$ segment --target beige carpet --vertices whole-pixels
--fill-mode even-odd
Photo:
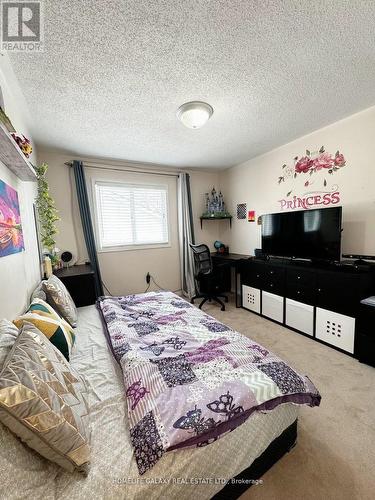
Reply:
[[[359,500],[375,499],[375,368],[362,364],[350,357],[245,310],[236,308],[230,303],[225,312],[221,312],[218,306],[208,303],[203,310],[235,329],[267,347],[289,363],[298,371],[308,375],[320,391],[323,399],[319,408],[302,407],[299,422],[297,446],[285,456],[263,476],[264,485],[253,486],[242,496],[240,500],[271,500],[276,499],[299,500]]]

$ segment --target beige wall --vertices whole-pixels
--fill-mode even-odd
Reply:
[[[204,172],[190,171],[191,190],[193,211],[195,238],[195,243],[206,243],[213,251],[214,249],[213,244],[219,237],[220,224],[227,222],[225,221],[203,221],[202,230],[200,224],[200,217],[205,210],[205,193],[210,192],[213,186],[218,190],[220,189],[218,173]]]
[[[230,203],[230,208],[234,214],[237,203],[247,203],[248,210],[255,210],[257,215],[281,211],[278,200],[285,198],[288,191],[293,190],[292,195],[300,196],[309,191],[329,191],[336,190],[340,192],[341,201],[338,205],[343,207],[343,230],[342,253],[354,253],[375,255],[375,165],[373,152],[375,133],[375,106],[364,111],[294,141],[270,152],[232,168],[222,173],[220,182]],[[318,150],[322,145],[333,154],[338,150],[343,153],[347,161],[346,165],[332,175],[323,170],[312,175],[302,174],[297,178],[279,185],[277,181],[282,172],[282,164],[293,165],[293,157],[303,155],[306,149],[313,151]],[[231,250],[239,253],[252,254],[255,248],[261,247],[261,226],[234,218],[231,232],[221,225],[220,238],[230,242]],[[308,187],[303,186],[307,180],[311,183]],[[328,185],[323,187],[325,177]]]
[[[145,277],[148,271],[152,274],[159,285],[172,290],[179,290],[181,285],[180,280],[179,254],[178,245],[176,177],[159,176],[154,174],[147,175],[105,170],[85,168],[89,188],[93,178],[108,180],[150,183],[168,184],[169,190],[169,202],[171,237],[171,246],[167,248],[128,250],[117,252],[104,252],[99,254],[99,259],[103,281],[113,294],[125,294],[143,292],[146,287]],[[51,193],[55,200],[61,220],[58,224],[59,230],[57,237],[57,245],[60,250],[71,250],[79,262],[84,262],[87,258],[75,192],[70,170],[64,163],[72,160],[72,156],[61,152],[46,150],[39,150],[40,161],[46,161],[49,165],[48,177]],[[201,231],[199,218],[204,208],[204,194],[211,189],[213,185],[218,186],[219,177],[217,173],[191,171],[191,185],[196,241],[207,243],[213,249],[213,243],[219,236],[219,222],[208,222]],[[111,162],[106,161],[105,165],[111,165],[117,168],[125,167],[129,169],[129,164],[118,162]],[[88,164],[97,166],[104,161],[83,158]]]
[[[33,204],[36,193],[36,184],[31,182],[22,182],[4,165],[0,161],[0,179],[18,191],[25,247],[25,251],[0,258],[0,318],[14,319],[16,315],[23,312],[28,303],[30,294],[41,278],[33,211]],[[3,55],[0,59],[0,84],[3,94],[6,112],[17,131],[30,138],[27,125],[27,117],[26,104],[16,82],[7,57]],[[36,158],[35,151],[31,159],[35,164]]]

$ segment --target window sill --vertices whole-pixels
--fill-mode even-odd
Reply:
[[[97,254],[104,253],[110,253],[117,252],[132,251],[149,250],[165,248],[169,248],[172,246],[171,243],[166,243],[164,244],[155,244],[123,246],[112,247],[97,249]]]

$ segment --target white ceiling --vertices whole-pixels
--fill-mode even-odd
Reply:
[[[375,0],[150,0],[45,0],[45,52],[41,54],[19,53],[11,55],[12,65],[29,105],[33,118],[32,132],[37,144],[67,150],[76,155],[150,162],[176,166],[193,166],[223,168],[237,164],[355,112],[375,104]],[[206,126],[198,130],[187,129],[176,119],[175,112],[183,102],[202,99],[214,107],[214,115]]]

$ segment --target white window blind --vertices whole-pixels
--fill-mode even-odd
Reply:
[[[97,235],[99,249],[104,250],[119,247],[146,245],[162,245],[169,244],[167,188],[163,186],[153,186],[113,183],[95,182],[95,191]]]

